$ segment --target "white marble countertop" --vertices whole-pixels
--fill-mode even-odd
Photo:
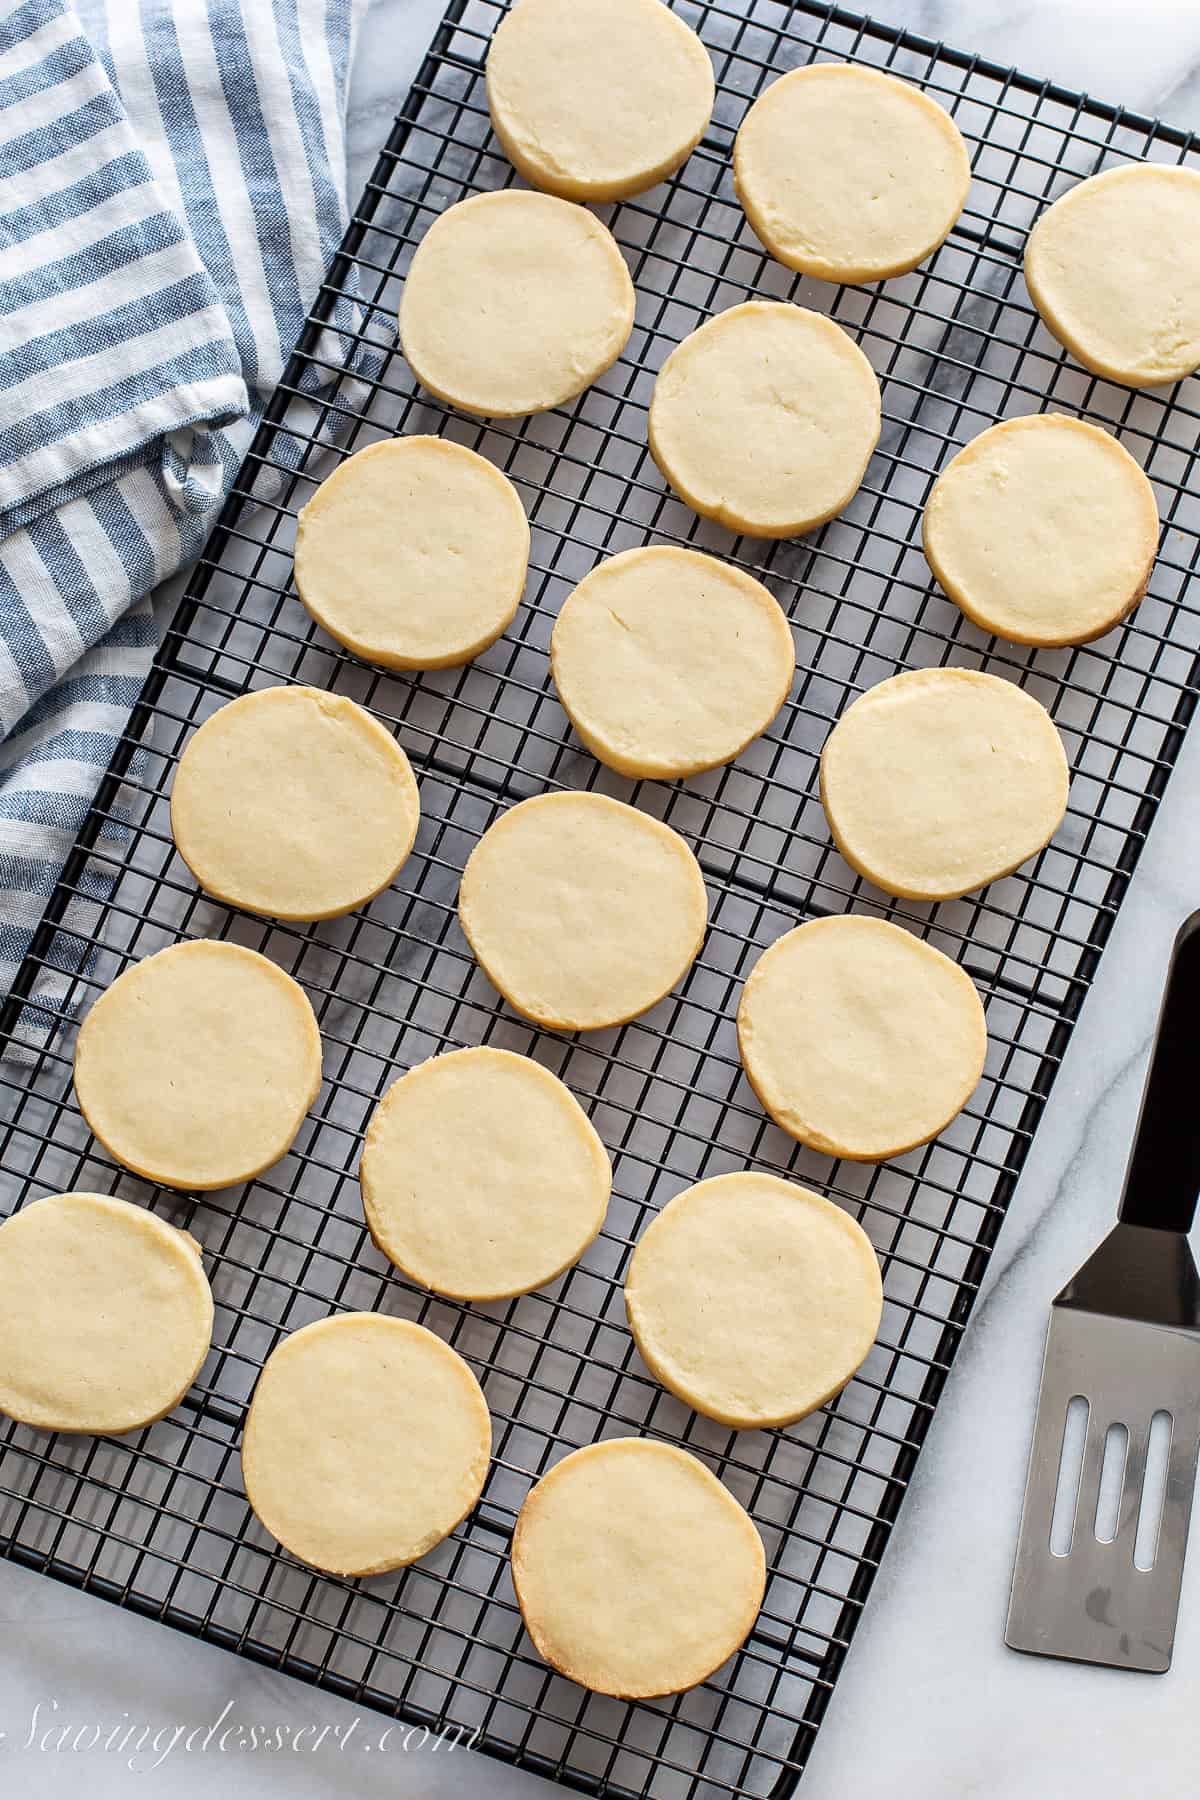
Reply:
[[[1194,1554],[1185,1587],[1174,1671],[1167,1678],[1138,1677],[1026,1659],[1005,1651],[1002,1632],[1048,1302],[1108,1226],[1138,1101],[1166,957],[1178,922],[1200,902],[1200,734],[1191,734],[1030,1154],[983,1293],[801,1790],[806,1800],[1050,1800],[1126,1794],[1180,1800],[1196,1793],[1200,1737],[1200,1554]],[[20,1570],[0,1565],[0,1794],[125,1799],[135,1788],[177,1800],[218,1790],[299,1800],[336,1795],[533,1797],[545,1784],[464,1752],[405,1751],[400,1734],[371,1754],[381,1723],[368,1714],[339,1751],[330,1733],[321,1749],[289,1752],[164,1749],[174,1732],[227,1717],[347,1729],[355,1708]],[[1200,11],[1193,0],[1049,0],[1028,7],[995,0],[875,0],[875,13],[991,58],[1189,126],[1200,116]],[[443,0],[375,0],[364,30],[350,106],[351,193],[359,189],[439,17]],[[123,1722],[162,1733],[142,1753],[39,1748],[44,1732],[56,1744],[62,1725],[102,1739]]]

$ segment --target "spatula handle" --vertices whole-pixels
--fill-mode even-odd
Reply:
[[[1200,911],[1187,918],[1175,939],[1144,1093],[1119,1211],[1122,1223],[1183,1233],[1190,1231],[1200,1190],[1200,1087],[1197,1052],[1200,1047]]]

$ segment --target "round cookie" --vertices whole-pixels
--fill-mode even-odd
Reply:
[[[923,519],[923,548],[939,584],[976,625],[1015,642],[1046,646],[1082,643],[1103,635],[1131,611],[1145,591],[1157,548],[1159,523],[1153,489],[1137,462],[1104,430],[1063,415],[1043,414],[1009,420],[982,432],[952,459],[934,485]]]
[[[355,910],[390,884],[412,848],[419,819],[418,790],[407,757],[386,729],[354,702],[311,687],[274,687],[248,694],[223,706],[198,729],[180,759],[171,794],[171,824],[176,847],[201,887],[216,898],[248,911],[286,920],[323,920]]]
[[[716,315],[682,341],[667,359],[657,377],[649,411],[649,443],[655,462],[674,491],[696,511],[736,532],[765,538],[788,537],[809,531],[839,513],[858,490],[881,429],[880,388],[870,363],[846,332],[824,315],[781,302],[748,302]]]
[[[196,1240],[141,1208],[115,1198],[84,1192],[51,1195],[27,1206],[0,1225],[0,1411],[25,1424],[47,1431],[120,1434],[148,1425],[171,1411],[196,1378],[210,1347],[214,1304]]]
[[[771,723],[787,696],[795,670],[795,647],[786,617],[766,587],[739,569],[694,551],[654,545],[624,552],[600,563],[574,590],[562,607],[551,638],[551,671],[561,702],[582,742],[603,762],[628,777],[673,779],[719,766],[733,759]]]
[[[346,1578],[380,1574],[414,1562],[441,1542],[471,1512],[482,1490],[491,1457],[491,1419],[479,1384],[465,1361],[441,1339],[417,1324],[374,1313],[349,1313],[323,1319],[291,1333],[268,1357],[254,1390],[243,1435],[242,1467],[247,1499],[263,1526],[293,1555],[313,1568]]]
[[[846,914],[808,922],[785,934],[764,952],[745,983],[737,1017],[739,1048],[745,1072],[761,1104],[777,1125],[807,1146],[837,1158],[877,1162],[916,1147],[937,1135],[965,1105],[982,1074],[988,1044],[984,1011],[973,982],[955,962],[927,943],[889,922]]]
[[[710,120],[715,94],[713,71],[707,51],[693,31],[660,0],[520,0],[494,31],[486,66],[487,99],[495,133],[516,169],[534,186],[573,201],[607,202],[638,194],[677,170],[695,147]]]
[[[820,760],[820,795],[838,850],[857,872],[891,895],[935,901],[959,897],[1015,870],[1048,842],[1062,821],[1068,799],[1069,771],[1061,739],[1047,711],[1030,694],[995,676],[957,668],[911,670],[878,683],[850,705],[827,738]]]
[[[202,1191],[230,1186],[253,1178],[285,1155],[318,1091],[321,1079],[321,1041],[311,1005],[299,985],[264,956],[231,943],[198,939],[166,948],[129,968],[95,1001],[79,1029],[74,1062],[75,1095],[91,1130],[117,1160],[149,1180],[171,1187]]]
[[[970,161],[961,135],[950,114],[916,87],[883,72],[841,63],[821,63],[791,71],[772,82],[748,111],[736,137],[733,160],[735,189],[752,228],[770,254],[789,267],[824,280],[845,283],[872,282],[912,270],[942,244],[962,211],[970,182]]]
[[[611,1188],[611,1168],[604,1147],[582,1108],[561,1080],[529,1058],[496,1048],[480,1047],[449,1052],[414,1067],[390,1086],[371,1118],[361,1159],[360,1180],[368,1225],[377,1247],[410,1278],[441,1294],[464,1300],[500,1300],[541,1287],[575,1263],[602,1226]]]
[[[1200,367],[1200,170],[1136,163],[1108,170],[1075,185],[1040,217],[1027,240],[1023,270],[1030,294],[1048,330],[1083,366],[1099,376],[1135,388],[1175,382]]]
[[[435,669],[465,664],[498,639],[514,618],[525,584],[530,542],[529,522],[513,484],[485,458],[458,444],[430,436],[411,436],[374,444],[354,454],[323,482],[299,514],[295,550],[295,583],[302,602],[315,621],[341,644],[368,662],[396,669]]]
[[[599,794],[567,792],[537,796],[513,806],[487,830],[467,860],[460,888],[458,917],[480,966],[511,1006],[533,1022],[560,1031],[590,1030],[625,1023],[662,999],[688,971],[702,944],[707,924],[707,896],[699,865],[685,841],[671,828],[635,808]]]
[[[866,1234],[850,1216],[813,1192],[769,1174],[747,1171],[704,1180],[674,1197],[650,1225],[634,1249],[625,1284],[626,1311],[638,1351],[655,1377],[687,1406],[736,1430],[789,1425],[822,1405],[844,1386],[866,1358],[879,1329],[883,1290],[877,1258]]]
[[[570,1453],[532,1488],[518,1516],[512,1543],[512,1577],[524,1623],[540,1655],[562,1674],[596,1692],[640,1700],[682,1691],[706,1679],[741,1646],[756,1620],[765,1592],[765,1556],[757,1528],[738,1502],[696,1458],[666,1443],[640,1438],[615,1438]]]
[[[437,397],[468,412],[491,417],[514,417],[553,408],[579,395],[619,358],[633,326],[635,295],[627,267],[609,231],[587,209],[549,195],[512,189],[477,195],[452,206],[432,223],[415,254],[405,282],[398,320],[402,350],[420,383]]]

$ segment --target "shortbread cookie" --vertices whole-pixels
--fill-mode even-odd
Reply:
[[[964,1106],[982,1075],[987,1046],[985,1014],[973,982],[955,962],[911,933],[881,920],[848,915],[811,921],[785,934],[763,953],[745,984],[738,1013],[738,1042],[744,1068],[757,1097],[776,1124],[805,1145],[837,1158],[879,1162],[934,1138]]]
[[[383,1573],[413,1562],[438,1545],[474,1508],[486,1478],[491,1452],[491,1421],[479,1383],[465,1361],[442,1340],[418,1324],[374,1313],[349,1313],[323,1319],[291,1334],[270,1354],[257,1382],[245,1424],[241,1459],[247,1499],[263,1525],[293,1555],[317,1570],[350,1578]]]
[[[599,564],[569,595],[555,624],[551,641],[551,670],[561,702],[583,742],[602,761],[626,776],[672,779],[716,767],[733,759],[771,723],[787,696],[795,670],[795,647],[786,617],[766,587],[737,568],[696,552],[667,545],[625,551]]]
[[[868,360],[846,332],[824,315],[781,302],[746,302],[717,315],[688,336],[668,357],[657,378],[649,412],[649,442],[654,459],[671,487],[695,510],[737,532],[769,539],[807,532],[840,512],[857,491],[880,433],[881,409],[879,384]]]
[[[413,436],[370,445],[349,458],[319,487],[299,514],[295,550],[295,581],[300,598],[312,617],[335,639],[367,662],[398,669],[434,669],[465,664],[497,640],[514,618],[526,579],[530,537],[525,511],[512,483],[485,458],[456,443],[430,436]]]
[[[655,1377],[685,1404],[733,1429],[756,1429],[790,1424],[822,1405],[843,1387],[866,1358],[878,1331],[883,1301],[878,1261],[867,1235],[849,1215],[815,1193],[769,1174],[747,1171],[705,1180],[674,1197],[650,1225],[634,1249],[625,1284],[626,1313],[641,1356]]]
[[[958,128],[944,108],[909,83],[875,70],[841,63],[821,63],[794,70],[773,81],[748,112],[734,141],[734,186],[751,225],[770,255],[804,274],[839,283],[872,282],[912,270],[943,243],[965,205],[971,173],[967,151]]]
[[[711,117],[715,90],[711,61],[697,35],[661,0],[521,0],[496,29],[487,57],[485,88],[494,129],[510,160],[531,185],[575,201],[613,201],[642,192],[678,169],[695,147]]]
[[[1029,291],[1046,327],[1083,366],[1106,379],[1137,388],[1175,382],[1200,367],[1200,170],[1173,166],[1138,164],[1110,169],[1073,187],[1041,216],[1027,241],[1024,268]]]
[[[415,254],[404,287],[399,316],[401,347],[418,380],[436,396],[466,411],[492,417],[520,416],[558,406],[582,392],[618,359],[633,326],[635,294],[628,270],[610,232],[587,209],[549,195],[513,189],[473,196],[449,208],[430,227]]]
[[[880,682],[850,705],[826,740],[820,763],[821,797],[837,848],[858,873],[892,895],[935,901],[959,897],[1017,869],[1047,843],[1063,820],[1068,797],[1069,771],[1061,739],[1048,713],[1030,694],[997,676],[956,668],[913,670]]]
[[[372,1115],[361,1160],[360,1180],[368,1225],[377,1247],[408,1276],[439,1293],[466,1300],[499,1300],[543,1286],[575,1263],[602,1226],[611,1188],[611,1169],[606,1151],[582,1108],[565,1085],[539,1063],[505,1050],[480,1046],[447,1053],[418,1065],[392,1084]]]
[[[1009,420],[984,431],[954,457],[934,485],[923,519],[923,547],[938,582],[974,623],[997,635],[1021,643],[1050,646],[1082,643],[1104,634],[1129,613],[1143,595],[1157,549],[1159,522],[1153,489],[1138,464],[1109,433],[1070,417],[1045,414]]]
[[[557,1670],[587,1688],[632,1700],[684,1691],[706,1679],[741,1646],[757,1618],[765,1590],[765,1557],[758,1531],[739,1503],[695,1457],[664,1442],[616,1437],[568,1454],[531,1489],[518,1517],[512,1544],[513,1582],[525,1625],[540,1655]]]
[[[589,1030],[623,1023],[647,1010],[671,990],[689,969],[702,944],[707,924],[707,895],[698,863],[683,838],[659,820],[602,794],[570,792],[538,796],[513,806],[484,834],[467,861],[460,888],[459,915],[463,930],[484,972],[515,1009],[536,1023],[559,1031]]]
[[[79,1030],[74,1065],[75,1094],[90,1128],[116,1159],[151,1181],[180,1189],[211,1190],[250,1180],[286,1153],[321,1085],[321,1041],[311,1005],[300,986],[265,957],[229,942],[199,940],[170,946],[129,968],[96,1000]]]
[[[46,1197],[27,1206],[0,1225],[0,1411],[27,1425],[50,1431],[119,1434],[135,1430],[169,1413],[194,1382],[210,1346],[214,1306],[196,1240],[140,1207],[96,1193],[74,1192]]]
[[[419,821],[418,790],[406,755],[385,728],[354,702],[311,687],[273,687],[251,693],[220,708],[197,730],[180,759],[171,794],[171,823],[176,846],[202,888],[220,900],[252,912],[289,920],[324,920],[354,910],[389,885],[410,853]]]

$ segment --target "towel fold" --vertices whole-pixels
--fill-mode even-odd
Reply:
[[[345,228],[345,102],[361,0],[0,0],[0,732],[0,996],[7,991],[150,666],[156,636],[147,597],[158,583],[196,559]],[[359,322],[353,296],[339,301],[328,338],[330,371],[309,371],[312,389],[365,373],[351,336]],[[42,979],[24,1035],[42,1036],[80,959],[68,932],[48,953],[63,975]],[[283,437],[280,460],[301,454],[301,442]],[[94,874],[86,887],[102,899],[103,876]]]

